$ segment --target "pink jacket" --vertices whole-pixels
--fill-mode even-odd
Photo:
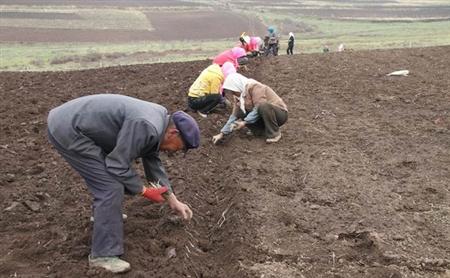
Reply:
[[[250,38],[250,42],[249,44],[245,44],[239,43],[238,46],[242,48],[247,52],[259,51],[262,43],[262,39],[259,37],[252,37]]]
[[[213,60],[213,64],[217,64],[221,66],[226,62],[231,62],[236,69],[239,67],[237,59],[241,57],[246,55],[245,50],[242,50],[244,49],[237,47],[233,48],[225,51],[216,56]]]
[[[259,37],[251,37],[250,40],[249,48],[252,49],[249,51],[259,51],[260,49],[261,44],[262,46],[262,39]]]

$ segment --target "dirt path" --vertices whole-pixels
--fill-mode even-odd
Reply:
[[[445,277],[450,273],[449,201],[450,168],[450,94],[449,47],[436,48],[287,56],[252,61],[246,74],[269,85],[287,101],[290,110],[289,121],[283,129],[283,139],[276,145],[267,145],[263,140],[236,133],[225,145],[212,146],[209,141],[226,121],[226,115],[214,114],[205,119],[198,119],[202,130],[202,147],[183,159],[162,157],[178,195],[192,206],[196,217],[190,224],[182,225],[173,218],[167,208],[154,205],[139,197],[126,199],[125,210],[129,217],[125,225],[126,257],[134,269],[121,277]],[[172,110],[185,108],[185,92],[208,61],[120,67],[76,72],[32,73],[0,73],[0,157],[1,248],[0,273],[6,277],[109,277],[107,273],[87,268],[90,237],[90,197],[82,181],[52,149],[45,139],[46,114],[49,109],[78,96],[103,92],[118,92],[163,104]],[[385,73],[405,68],[411,71],[409,77],[386,77]],[[177,257],[168,258],[167,253],[173,247]]]

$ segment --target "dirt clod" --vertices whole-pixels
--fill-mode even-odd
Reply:
[[[24,205],[29,209],[34,212],[38,212],[40,210],[40,206],[39,203],[33,201],[27,200],[25,202],[24,200]]]

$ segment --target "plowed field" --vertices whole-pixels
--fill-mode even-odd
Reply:
[[[244,74],[269,85],[287,102],[290,111],[288,123],[282,128],[283,137],[279,143],[268,146],[263,139],[250,137],[243,132],[233,136],[222,145],[214,146],[209,142],[228,118],[225,113],[212,114],[205,119],[196,116],[202,131],[202,147],[186,156],[162,157],[178,196],[193,208],[195,218],[188,224],[179,223],[166,207],[153,204],[140,197],[128,197],[124,205],[128,218],[125,224],[125,259],[131,263],[133,271],[119,277],[418,277],[449,277],[450,273],[450,90],[450,47],[287,56],[252,60]],[[211,61],[131,66],[72,72],[20,73],[0,73],[0,205],[0,277],[111,277],[108,273],[88,268],[91,222],[90,196],[82,180],[52,148],[46,138],[46,116],[50,109],[73,98],[96,93],[113,92],[132,96],[164,105],[171,111],[185,108],[187,90],[200,71]],[[390,71],[408,69],[411,75],[404,77],[385,76]],[[175,250],[177,256],[169,258],[168,250]]]

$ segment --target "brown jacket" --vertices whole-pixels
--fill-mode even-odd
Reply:
[[[288,112],[287,106],[281,98],[268,86],[258,82],[253,82],[246,85],[245,90],[245,94],[246,94],[244,98],[245,102],[245,106],[246,112],[250,112],[256,107],[263,103],[268,103],[278,107]],[[233,113],[236,117],[240,109],[239,102],[235,101],[233,109]]]

